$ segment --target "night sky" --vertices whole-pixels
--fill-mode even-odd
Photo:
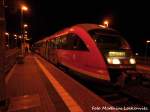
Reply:
[[[51,35],[56,32],[66,27],[67,27],[80,23],[91,23],[102,24],[102,22],[106,19],[110,21],[110,27],[115,29],[122,33],[122,34],[125,38],[130,44],[134,51],[143,54],[145,49],[145,41],[149,39],[150,39],[150,7],[148,2],[134,2],[130,0],[130,3],[129,1],[123,2],[123,0],[118,1],[114,0],[102,0],[95,0],[97,1],[91,0],[82,1],[80,0],[72,0],[68,1],[60,0],[26,0],[26,5],[29,6],[29,12],[27,12],[24,18],[24,21],[31,25],[29,26],[30,30],[30,37],[32,38],[32,42],[34,42],[47,36]],[[17,25],[13,25],[11,26],[17,27]],[[17,20],[15,21],[19,21],[19,19]],[[18,13],[17,10],[16,13]],[[21,2],[16,2],[19,3]]]

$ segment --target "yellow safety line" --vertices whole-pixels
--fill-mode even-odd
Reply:
[[[37,58],[34,58],[41,69],[46,76],[49,80],[53,86],[55,88],[57,92],[60,96],[68,108],[71,112],[83,112],[83,111],[79,105],[77,103],[69,94],[63,87],[62,85],[61,87],[61,85],[53,76],[44,66]]]
[[[16,64],[15,64],[8,74],[5,79],[5,83],[6,85],[13,74],[13,72],[16,66]]]

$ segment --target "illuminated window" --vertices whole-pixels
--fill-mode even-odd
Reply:
[[[78,50],[87,51],[88,49],[83,41],[82,39],[81,41],[81,39],[78,35],[74,34],[69,34],[68,38],[68,42],[69,44],[68,49],[73,50]]]
[[[110,52],[108,53],[109,57],[124,57],[125,56],[125,52]]]

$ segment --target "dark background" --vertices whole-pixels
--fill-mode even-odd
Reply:
[[[13,33],[15,32],[19,33],[20,31],[19,27],[20,25],[20,4],[25,4],[29,7],[29,11],[24,13],[24,22],[28,23],[29,25],[29,35],[32,39],[31,41],[32,43],[52,34],[64,28],[80,23],[91,23],[102,24],[105,19],[106,19],[110,22],[109,26],[112,28],[116,29],[120,32],[122,33],[122,34],[129,43],[133,49],[134,52],[138,52],[141,55],[143,55],[145,51],[146,44],[146,40],[150,39],[150,28],[149,30],[150,22],[150,7],[148,2],[129,1],[123,2],[123,0],[118,1],[114,0],[95,0],[89,1],[91,0],[82,1],[72,0],[68,1],[54,0],[19,0],[8,0],[10,1],[6,1],[8,7],[6,9],[7,15],[6,13],[7,21],[7,29],[8,31]]]

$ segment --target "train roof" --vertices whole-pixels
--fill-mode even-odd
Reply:
[[[72,27],[80,27],[87,31],[94,29],[102,29],[106,30],[117,31],[111,28],[106,27],[102,25],[96,24],[92,24],[86,23],[84,24],[77,24]]]
[[[92,29],[96,29],[99,28],[97,24],[91,24],[85,23],[87,24],[77,24],[72,27],[79,27],[87,31]]]
[[[108,31],[112,31],[113,33],[113,31],[119,33],[119,32],[111,28],[105,27],[106,26],[95,24],[86,23],[82,24],[77,24],[73,26],[66,28],[64,28],[64,29],[53,34],[52,37],[56,35],[58,35],[64,33],[66,31],[68,31],[75,28],[81,28],[85,30],[86,31],[88,31],[94,29],[100,29]],[[45,38],[36,42],[36,43],[40,43],[40,42],[48,40],[51,36],[49,36]]]

